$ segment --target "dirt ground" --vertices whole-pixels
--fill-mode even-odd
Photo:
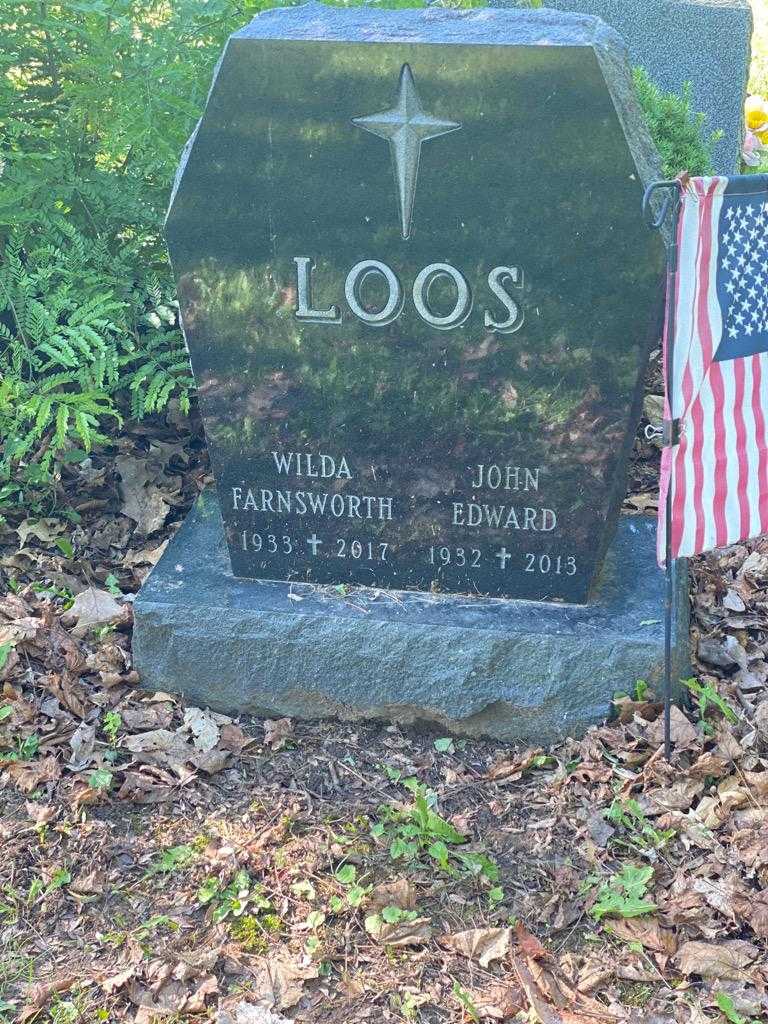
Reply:
[[[201,431],[188,432],[173,414],[161,421],[132,426],[115,445],[63,470],[54,506],[10,514],[2,528],[0,620],[0,1017],[8,1021],[219,1021],[224,1024],[490,1020],[571,1024],[619,1021],[768,1021],[768,693],[768,540],[713,554],[695,566],[692,600],[699,667],[688,712],[674,712],[674,762],[662,759],[660,706],[644,685],[617,701],[612,723],[551,749],[524,749],[377,724],[236,720],[184,705],[171,695],[142,693],[131,665],[131,600],[197,494],[211,481]],[[658,451],[637,441],[627,511],[654,509]]]

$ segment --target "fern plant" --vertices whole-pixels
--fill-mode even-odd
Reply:
[[[86,241],[64,221],[59,227],[69,246],[66,251],[52,240],[53,234],[33,248],[25,249],[17,231],[6,242],[0,269],[0,331],[2,383],[0,387],[0,429],[4,442],[0,471],[7,478],[13,466],[31,455],[38,468],[47,469],[56,455],[73,438],[87,451],[100,436],[99,423],[105,415],[120,419],[109,397],[118,382],[118,340],[123,309],[94,273],[87,274]]]
[[[130,269],[119,256],[113,259],[104,240],[86,238],[65,218],[47,222],[44,232],[11,231],[5,245],[0,270],[0,432],[3,442],[0,464],[0,483],[15,474],[22,483],[38,485],[49,479],[51,466],[68,449],[89,451],[94,443],[107,440],[102,430],[105,423],[121,424],[121,395],[130,396],[130,415],[138,418],[163,408],[173,394],[178,397],[181,408],[188,412],[191,381],[188,361],[172,304],[155,275],[126,285],[124,276]],[[6,493],[23,494],[18,487]]]
[[[149,413],[158,412],[164,408],[173,394],[178,397],[180,409],[185,413],[189,412],[191,382],[188,355],[179,337],[176,345],[168,345],[169,331],[156,331],[143,338],[140,351],[128,353],[120,357],[120,365],[128,368],[123,377],[123,382],[127,384],[131,397],[130,415],[135,418],[140,418]],[[161,305],[153,315],[159,319],[159,312],[168,308]]]
[[[258,10],[260,3],[210,0],[203,6],[195,0],[81,0],[76,4],[0,0],[0,278],[0,502],[29,500],[29,488],[51,487],[57,461],[85,452],[122,422],[121,414],[138,417],[161,410],[173,397],[186,412],[192,383],[174,301],[173,284],[162,235],[162,220],[178,156],[204,101],[210,75],[226,36]]]

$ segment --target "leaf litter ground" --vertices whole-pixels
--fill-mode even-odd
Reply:
[[[551,749],[523,749],[376,724],[307,723],[231,718],[139,690],[131,662],[131,599],[194,499],[210,481],[201,435],[183,433],[170,421],[135,427],[116,444],[64,469],[57,496],[60,511],[9,514],[2,539],[0,617],[0,844],[0,1018],[22,1022],[218,1020],[221,1024],[506,1020],[563,1023],[768,1021],[768,659],[768,539],[714,553],[694,565],[692,599],[698,668],[689,709],[674,713],[675,757],[670,766],[662,758],[660,705],[643,685],[619,700],[611,723]],[[627,512],[653,508],[658,453],[651,443],[637,440]]]

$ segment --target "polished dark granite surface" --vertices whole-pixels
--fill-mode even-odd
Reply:
[[[641,223],[638,127],[615,39],[589,19],[559,19],[557,33],[533,12],[493,12],[429,21],[428,12],[386,12],[395,42],[295,39],[296,9],[264,15],[230,41],[176,190],[167,231],[235,575],[250,577],[584,602],[615,524],[658,298],[662,243]],[[380,36],[381,12],[348,12],[312,6],[315,35],[365,36],[366,16]],[[431,26],[449,24],[450,43],[417,41]],[[634,160],[624,133],[633,127]]]

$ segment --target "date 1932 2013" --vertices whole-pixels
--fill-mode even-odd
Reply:
[[[486,552],[478,548],[439,546],[430,546],[427,559],[430,565],[446,567],[479,567],[487,560],[496,560],[503,570],[522,571],[532,573],[574,576],[578,571],[575,556],[559,554],[538,554],[527,552],[509,552],[504,545],[495,551]]]

